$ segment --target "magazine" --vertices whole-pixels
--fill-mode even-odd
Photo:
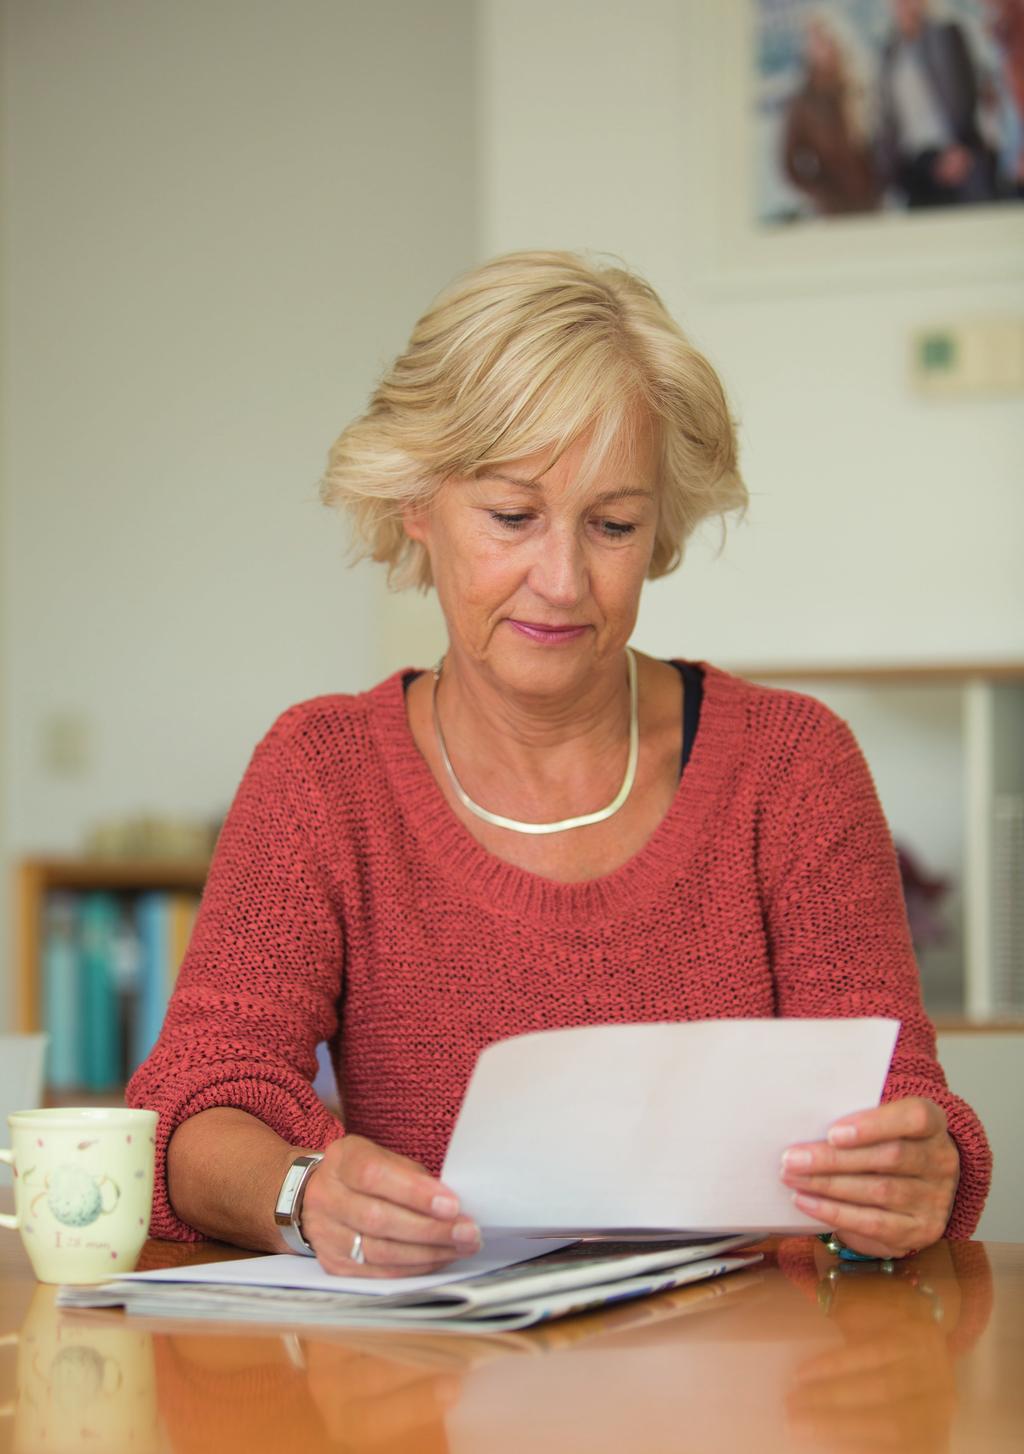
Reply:
[[[651,1244],[578,1242],[532,1258],[450,1277],[397,1279],[405,1286],[393,1291],[388,1280],[364,1281],[362,1291],[352,1291],[354,1279],[332,1279],[320,1270],[318,1285],[296,1286],[263,1275],[247,1283],[238,1262],[197,1266],[193,1280],[183,1268],[134,1275],[97,1286],[61,1287],[57,1302],[64,1307],[124,1306],[128,1313],[141,1316],[342,1326],[482,1332],[516,1330],[583,1310],[621,1302],[734,1271],[760,1261],[760,1254],[736,1255],[753,1240],[749,1235]],[[218,1269],[233,1269],[230,1276],[218,1281]],[[294,1282],[302,1269],[281,1274]],[[293,1264],[301,1259],[276,1259]],[[264,1264],[271,1259],[246,1259]]]

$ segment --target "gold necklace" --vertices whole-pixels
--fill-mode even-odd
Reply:
[[[639,751],[638,678],[635,655],[627,646],[626,651],[628,667],[630,698],[630,736],[626,772],[616,797],[606,807],[589,814],[549,823],[524,822],[493,813],[476,803],[461,786],[450,761],[441,727],[437,703],[437,688],[445,658],[441,658],[433,670],[432,704],[433,720],[439,750],[454,792],[465,808],[484,821],[498,827],[529,834],[551,834],[598,823],[607,819],[617,812],[626,801],[635,782]]]

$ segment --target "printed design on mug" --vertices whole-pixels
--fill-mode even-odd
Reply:
[[[110,1176],[105,1174],[97,1178],[83,1168],[65,1164],[44,1175],[42,1188],[33,1195],[30,1205],[31,1214],[36,1215],[39,1202],[44,1200],[53,1217],[65,1227],[85,1227],[113,1211],[121,1197],[120,1188]],[[29,1187],[37,1168],[32,1167],[24,1175],[25,1186]]]

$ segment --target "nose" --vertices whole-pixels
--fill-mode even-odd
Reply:
[[[537,553],[528,575],[528,584],[537,595],[553,606],[568,610],[584,599],[589,589],[589,576],[583,543],[574,528],[548,531],[538,543]]]

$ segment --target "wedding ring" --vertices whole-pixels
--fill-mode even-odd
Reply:
[[[361,1233],[356,1231],[350,1253],[350,1260],[361,1265],[365,1264],[365,1255],[363,1249],[363,1238]]]

